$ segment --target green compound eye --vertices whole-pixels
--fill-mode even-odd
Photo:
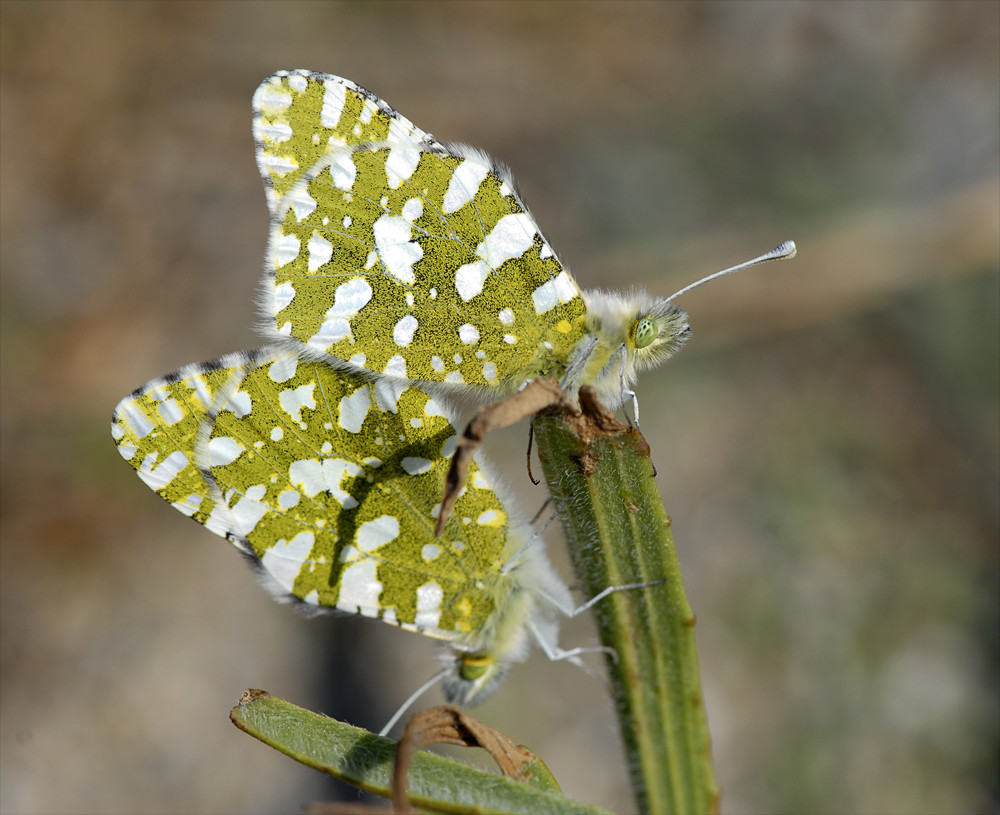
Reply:
[[[650,318],[645,317],[638,320],[635,327],[634,336],[634,344],[636,348],[644,348],[650,345],[658,337],[658,330],[655,321]]]

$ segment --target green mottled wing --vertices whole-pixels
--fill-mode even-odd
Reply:
[[[227,508],[219,505],[212,489],[198,468],[195,449],[199,432],[216,399],[241,376],[246,359],[245,354],[233,354],[210,363],[188,365],[171,374],[151,381],[122,400],[115,410],[112,422],[112,434],[120,453],[149,487],[179,510],[218,534],[225,535],[231,525]]]
[[[575,281],[560,263],[516,193],[509,171],[479,151],[460,145],[441,146],[372,95],[339,78],[297,75],[281,79],[280,87],[294,79],[306,83],[299,114],[282,119],[284,143],[302,144],[288,154],[298,169],[281,176],[281,193],[276,197],[263,290],[264,309],[275,318],[266,331],[276,338],[292,337],[323,353],[385,377],[509,391],[537,376],[562,373],[585,330],[585,305]],[[316,136],[320,90],[324,83],[356,102],[360,100],[384,114],[380,139],[359,128],[357,113],[341,112],[332,141],[325,129]],[[315,156],[328,145],[307,172],[299,173],[303,163]],[[257,96],[274,96],[271,79]],[[277,163],[273,146],[271,164],[260,163],[265,174]]]
[[[111,427],[120,451],[150,487],[187,515],[236,544],[259,563],[276,595],[289,595],[309,605],[375,617],[437,638],[456,639],[480,630],[493,617],[513,585],[501,572],[523,539],[510,536],[507,512],[477,466],[441,537],[435,538],[432,530],[457,432],[439,405],[419,389],[384,380],[375,383],[276,347],[187,367],[147,385],[121,402]]]
[[[278,203],[309,168],[328,152],[347,146],[386,141],[405,141],[435,145],[433,138],[420,130],[373,94],[347,79],[304,70],[278,71],[259,86],[253,98],[253,128],[258,166],[264,182],[269,210],[275,212]]]

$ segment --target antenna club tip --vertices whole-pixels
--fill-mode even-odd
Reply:
[[[797,248],[795,242],[790,240],[784,242],[774,249],[773,251],[775,258],[782,259],[790,259],[796,256],[797,252]]]
[[[794,241],[788,240],[768,252],[751,260],[730,267],[703,278],[683,288],[666,298],[663,302],[669,302],[695,288],[707,282],[749,267],[770,261],[791,258],[796,255],[797,249]]]

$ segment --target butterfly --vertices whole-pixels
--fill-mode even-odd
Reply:
[[[627,294],[581,290],[541,232],[518,193],[509,168],[474,147],[438,142],[372,93],[345,78],[295,69],[277,72],[258,87],[253,104],[256,153],[272,220],[261,295],[265,334],[271,341],[301,344],[340,367],[400,381],[416,381],[482,399],[499,398],[540,377],[554,376],[572,397],[582,385],[594,385],[604,405],[614,409],[624,401],[641,371],[660,365],[679,350],[689,335],[688,316],[668,299],[634,291]]]
[[[473,463],[468,482],[441,537],[432,532],[457,431],[450,411],[417,386],[342,371],[280,346],[271,346],[185,367],[147,383],[122,400],[114,412],[111,431],[120,453],[149,487],[184,514],[231,542],[247,557],[273,595],[311,613],[333,610],[378,619],[447,643],[441,676],[448,701],[472,705],[492,694],[512,665],[525,659],[532,639],[552,658],[575,660],[585,648],[564,651],[557,646],[559,616],[577,614],[567,588],[552,569],[540,542],[502,494],[480,460]]]

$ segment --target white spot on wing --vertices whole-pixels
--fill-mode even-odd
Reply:
[[[294,212],[297,221],[301,222],[315,211],[318,205],[316,201],[309,193],[305,187],[295,187],[286,200],[288,204]]]
[[[208,445],[208,461],[210,467],[223,466],[230,464],[234,461],[244,452],[245,448],[234,439],[229,437],[216,437],[210,439]]]
[[[453,213],[472,200],[489,171],[489,166],[485,163],[474,158],[466,158],[455,170],[449,182],[449,186],[443,201],[443,210],[445,214]]]
[[[346,88],[339,82],[327,79],[324,83],[324,96],[320,119],[322,126],[331,129],[335,129],[342,115],[345,106]]]
[[[400,395],[408,388],[408,382],[400,378],[383,377],[377,380],[373,386],[377,405],[380,410],[398,413],[397,403]],[[405,376],[405,366],[404,364],[402,376]],[[386,374],[390,373],[388,364]]]
[[[499,268],[506,260],[520,256],[532,247],[536,233],[535,225],[530,216],[524,213],[507,214],[497,222],[477,252],[495,269]]]
[[[477,519],[477,523],[480,525],[495,525],[499,523],[504,519],[501,513],[495,510],[489,510],[480,514]]]
[[[287,140],[293,135],[293,131],[291,127],[288,123],[283,121],[267,122],[261,120],[258,127],[258,133],[261,140],[272,145],[279,144]]]
[[[353,186],[357,173],[357,167],[354,162],[350,151],[346,150],[337,153],[332,159],[329,169],[330,176],[335,187],[344,191],[350,191]]]
[[[393,145],[390,150],[385,164],[387,183],[391,189],[397,189],[412,176],[419,162],[421,152],[411,143],[404,140]]]
[[[430,471],[433,465],[431,461],[420,457],[404,457],[400,463],[405,472],[411,475],[418,475]]]
[[[291,592],[304,564],[312,550],[315,540],[313,533],[308,531],[302,531],[289,541],[279,540],[261,556],[261,563],[270,574],[284,589]]]
[[[490,270],[487,264],[480,259],[471,263],[463,265],[456,270],[456,288],[462,301],[469,301],[481,292],[486,278]]]
[[[399,523],[396,517],[388,515],[383,515],[378,518],[360,525],[356,534],[356,542],[358,547],[367,554],[374,553],[376,549],[396,539],[399,534]]]
[[[411,198],[402,206],[402,216],[412,224],[416,220],[423,214],[423,202],[418,198]]]
[[[244,391],[238,391],[231,395],[223,410],[231,411],[236,418],[242,418],[250,414],[252,407],[250,396]]]
[[[295,461],[289,467],[289,482],[298,487],[311,499],[322,492],[326,492],[344,508],[351,509],[358,505],[356,500],[342,489],[341,482],[346,476],[356,477],[362,474],[362,470],[353,463],[345,460],[328,458],[321,461],[309,459]]]
[[[418,629],[436,628],[440,620],[441,608],[441,603],[443,596],[443,589],[435,582],[431,581],[417,588],[416,616],[414,623]]]
[[[131,400],[124,404],[118,418],[134,437],[138,439],[144,438],[154,427],[144,412],[138,406],[134,400]]]
[[[378,616],[379,598],[383,588],[376,575],[377,562],[373,559],[364,559],[347,567],[342,572],[340,589],[335,607],[343,611],[373,617]]]
[[[439,403],[433,399],[428,399],[428,400],[424,407],[424,414],[428,417],[442,417],[450,421],[449,417],[440,403]]]
[[[289,489],[281,492],[278,497],[278,504],[280,508],[285,511],[297,505],[302,497],[297,490]]]
[[[273,116],[283,112],[292,104],[292,96],[278,83],[269,82],[260,86],[256,96],[256,104],[262,114]]]
[[[339,285],[334,293],[334,305],[328,309],[325,319],[318,332],[311,338],[310,342],[323,348],[328,347],[345,338],[352,336],[348,319],[354,316],[372,299],[372,288],[364,278],[355,277]]]
[[[169,426],[178,423],[186,414],[174,398],[169,398],[160,403],[156,409],[162,423]]]
[[[268,370],[268,374],[272,381],[279,383],[285,382],[289,380],[295,375],[298,365],[298,357],[293,354],[289,354],[273,362]]]
[[[368,387],[364,385],[352,394],[341,399],[339,407],[339,424],[341,428],[350,433],[359,433],[362,427],[371,405],[371,401]]]
[[[268,513],[269,508],[259,501],[266,495],[266,488],[262,485],[253,485],[246,489],[244,494],[231,509],[231,515],[236,528],[236,532],[244,537],[249,535],[263,516]]]
[[[480,260],[461,266],[456,272],[456,287],[461,298],[467,302],[481,292],[486,278],[491,270],[496,270],[509,259],[521,256],[532,247],[537,231],[531,218],[525,213],[516,213],[503,216],[478,246],[476,252]]]
[[[567,303],[577,296],[579,291],[575,283],[568,273],[564,269],[559,275],[538,287],[532,295],[536,313],[543,314],[550,310],[560,303]]]
[[[298,237],[292,234],[281,234],[273,243],[273,250],[272,254],[275,269],[282,267],[294,261],[299,256],[301,245]]]
[[[157,490],[170,483],[176,476],[188,463],[188,457],[179,451],[175,451],[168,456],[157,466],[153,467],[155,459],[155,454],[151,454],[144,460],[143,464],[137,471],[140,478],[153,489]]]
[[[308,270],[313,273],[322,266],[330,261],[333,251],[332,243],[318,234],[314,232],[307,245],[308,253]]]
[[[395,343],[401,347],[407,347],[411,344],[415,332],[418,326],[418,320],[411,314],[407,314],[396,323],[393,330],[393,338]]]
[[[411,240],[411,223],[403,217],[385,214],[376,220],[372,227],[376,249],[387,273],[401,282],[412,285],[415,279],[412,267],[423,256],[423,248],[416,242]]]
[[[311,410],[316,409],[316,402],[314,396],[315,382],[311,382],[294,389],[284,389],[279,395],[279,403],[284,411],[290,415],[296,423],[302,423],[301,412],[305,407]]]
[[[275,312],[279,312],[285,308],[295,298],[295,291],[293,286],[289,281],[284,281],[274,286],[273,293],[274,301],[273,308]]]

